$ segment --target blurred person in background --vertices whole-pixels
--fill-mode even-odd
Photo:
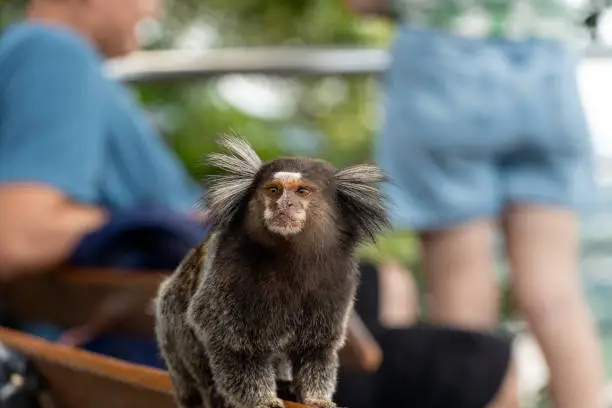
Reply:
[[[65,264],[73,265],[173,269],[185,253],[205,236],[204,213],[194,209],[203,192],[148,120],[145,113],[124,87],[105,75],[104,67],[106,59],[125,56],[138,48],[136,28],[143,19],[156,18],[161,11],[160,0],[29,0],[26,19],[7,26],[0,38],[0,281],[44,271]],[[100,335],[100,321],[107,322],[107,310],[113,311],[113,318],[121,318],[119,304],[127,299],[110,298],[87,325],[70,329],[31,322],[20,322],[21,330],[141,364],[162,365],[154,339]]]
[[[0,36],[0,278],[6,279],[55,267],[67,261],[84,237],[110,222],[114,214],[141,206],[160,208],[169,213],[195,218],[200,215],[193,207],[201,197],[200,188],[189,176],[177,157],[165,144],[127,89],[105,75],[105,59],[124,56],[138,48],[136,29],[139,22],[147,18],[156,18],[161,10],[161,0],[32,0],[28,2],[27,19],[8,26]]]
[[[358,13],[396,16],[399,30],[391,50],[391,64],[384,78],[386,97],[385,121],[378,144],[378,161],[394,181],[387,191],[395,205],[395,226],[419,231],[422,248],[422,260],[428,283],[428,309],[430,322],[476,331],[490,331],[498,324],[499,292],[494,272],[493,238],[498,224],[503,228],[515,299],[544,353],[551,372],[551,392],[556,408],[598,407],[601,403],[604,373],[599,336],[584,296],[578,268],[578,210],[597,193],[591,171],[592,159],[590,136],[576,81],[576,69],[579,58],[574,49],[589,35],[582,22],[596,10],[595,3],[583,2],[584,10],[563,0],[538,1],[346,0],[349,7]]]

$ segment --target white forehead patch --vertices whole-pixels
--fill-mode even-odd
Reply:
[[[301,173],[299,172],[286,172],[280,171],[282,172],[278,172],[274,173],[273,178],[279,180],[285,181],[301,179],[302,177]]]

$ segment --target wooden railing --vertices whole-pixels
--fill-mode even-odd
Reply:
[[[45,378],[53,408],[175,408],[170,378],[165,371],[129,363],[85,351],[48,342],[39,338],[4,328],[0,328],[0,341],[10,348],[28,357],[34,364],[41,375]],[[306,408],[306,406],[290,402],[285,402],[285,408]]]
[[[323,47],[304,46],[290,47],[248,47],[213,49],[203,51],[178,50],[174,49],[145,51],[136,52],[126,57],[109,61],[107,67],[109,75],[121,81],[134,83],[143,82],[180,81],[234,74],[253,74],[295,76],[357,75],[380,74],[386,70],[390,61],[389,50],[382,48],[353,48],[329,46]],[[612,48],[595,41],[587,47],[581,55],[586,59],[612,59]]]
[[[57,272],[22,278],[0,286],[0,297],[12,313],[22,319],[38,322],[50,322],[67,327],[81,326],[87,324],[94,330],[102,332],[116,332],[144,334],[153,336],[153,316],[151,306],[159,284],[166,274],[161,272],[153,271],[109,269],[77,269],[58,270]],[[353,313],[349,320],[346,346],[341,352],[341,364],[347,369],[363,371],[376,371],[382,360],[382,353],[377,343],[357,314]]]
[[[167,275],[162,271],[73,268],[22,278],[0,285],[0,298],[13,316],[24,321],[53,323],[65,327],[86,326],[95,332],[137,333],[153,337],[154,325],[152,302],[160,282]],[[167,372],[122,361],[71,347],[64,346],[6,328],[0,328],[0,341],[32,359],[39,370],[49,383],[57,408],[107,408],[111,407],[148,408],[165,408],[174,407],[171,384]],[[382,353],[377,343],[357,315],[353,314],[350,319],[346,345],[341,352],[341,363],[346,370],[375,371],[382,361]],[[286,408],[297,408],[301,405],[286,401]]]

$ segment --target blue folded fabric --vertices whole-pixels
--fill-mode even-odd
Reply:
[[[84,237],[78,244],[69,261],[70,265],[88,267],[112,267],[124,269],[172,270],[176,268],[188,251],[204,240],[210,231],[210,225],[202,223],[185,215],[174,213],[162,208],[151,206],[141,206],[132,209],[112,214],[107,224]],[[87,350],[117,358],[134,363],[163,368],[164,364],[159,354],[155,338],[132,335],[103,334],[82,348]],[[35,323],[22,325],[24,330],[52,341],[56,340],[63,329],[52,325]]]
[[[81,240],[68,263],[77,266],[87,266],[154,269],[174,269],[180,262],[186,253],[205,239],[210,229],[209,224],[204,224],[184,215],[171,212],[165,209],[152,206],[142,206],[118,213],[112,214],[108,223],[101,228],[87,235]]]

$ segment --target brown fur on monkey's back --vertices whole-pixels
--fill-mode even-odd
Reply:
[[[209,245],[210,237],[204,241],[187,253],[181,263],[176,269],[174,273],[161,284],[159,291],[159,297],[158,302],[161,301],[167,304],[176,304],[178,299],[173,299],[161,298],[170,296],[182,298],[178,303],[183,303],[185,309],[181,311],[173,311],[176,313],[185,313],[188,302],[195,292],[203,274],[207,250]]]
[[[189,402],[190,397],[186,397],[187,401],[182,400],[181,396],[187,393],[195,393],[201,398],[205,398],[204,407],[228,408],[229,404],[217,393],[207,360],[206,351],[185,320],[189,303],[203,276],[207,251],[211,237],[207,239],[187,253],[181,263],[170,277],[161,284],[156,301],[156,334],[160,349],[171,375],[177,399],[181,407],[202,406],[197,400]],[[190,350],[194,358],[191,362],[186,360],[185,350]]]
[[[195,292],[199,283],[204,270],[204,266],[209,240],[207,239],[189,252],[183,261],[181,266],[181,270],[176,274],[176,278],[183,283],[187,292],[186,294],[191,298]]]
[[[196,290],[203,275],[206,256],[209,245],[210,237],[188,252],[174,272],[160,285],[155,303],[156,333],[157,339],[165,359],[168,364],[167,348],[184,347],[185,345],[176,343],[200,343],[195,339],[186,319],[187,311],[191,299]],[[181,352],[177,349],[176,354]]]

